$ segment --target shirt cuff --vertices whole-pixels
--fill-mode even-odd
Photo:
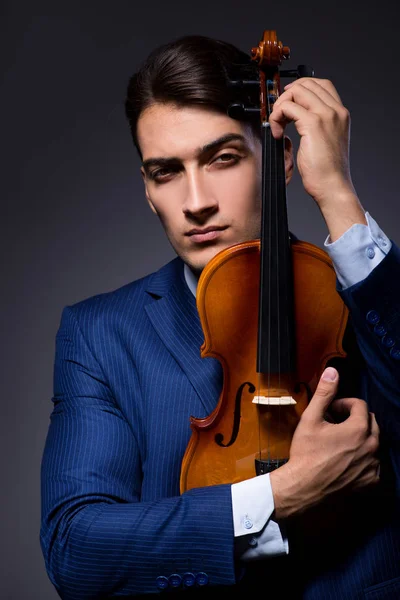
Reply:
[[[235,550],[240,559],[248,561],[264,557],[270,557],[288,553],[288,541],[282,526],[270,518],[275,508],[269,474],[265,474],[231,485],[235,543]]]
[[[337,240],[332,243],[330,240],[329,234],[324,242],[324,246],[332,261],[339,282],[344,290],[345,289],[365,279],[372,271],[383,259],[390,250],[392,245],[390,240],[379,227],[375,220],[366,212],[367,225],[361,224],[354,224]]]

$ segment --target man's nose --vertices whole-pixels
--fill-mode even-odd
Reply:
[[[183,207],[183,212],[188,215],[192,215],[196,216],[207,215],[216,211],[218,206],[217,200],[210,185],[206,181],[206,174],[201,172],[196,171],[187,173],[187,186],[186,195]]]

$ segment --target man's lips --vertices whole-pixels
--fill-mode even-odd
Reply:
[[[190,237],[193,242],[200,243],[211,241],[217,239],[221,234],[221,232],[228,228],[225,226],[209,226],[205,228],[194,228],[185,234]]]

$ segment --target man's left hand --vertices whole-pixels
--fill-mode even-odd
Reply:
[[[285,87],[283,92],[276,101],[269,119],[272,134],[276,138],[281,138],[288,123],[293,122],[300,137],[300,141],[297,157],[297,165],[305,191],[316,201],[327,223],[331,233],[336,237],[353,222],[366,223],[363,210],[358,199],[351,179],[349,159],[350,119],[349,111],[345,108],[335,87],[330,80],[304,77],[297,80]],[[339,224],[343,217],[345,222]]]

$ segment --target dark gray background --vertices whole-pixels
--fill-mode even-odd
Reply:
[[[220,2],[153,1],[141,4],[126,0],[108,2],[17,2],[2,3],[1,51],[2,77],[0,103],[2,160],[1,193],[3,284],[1,298],[2,351],[1,454],[3,462],[1,504],[1,559],[0,596],[2,600],[55,600],[58,596],[47,578],[39,544],[40,496],[39,468],[51,409],[54,340],[63,307],[93,294],[114,289],[156,268],[174,256],[155,218],[146,205],[136,156],[124,117],[123,104],[128,78],[153,47],[183,34],[198,33],[229,40],[247,51],[259,41],[264,29],[276,29],[280,40],[292,50],[291,67],[304,62],[313,65],[317,76],[332,79],[352,115],[352,174],[361,201],[391,238],[398,241],[399,100],[398,17],[396,2],[302,2],[290,0],[280,4],[263,0]],[[319,213],[312,200],[304,194],[297,172],[287,194],[291,229],[302,238],[321,246],[327,233]]]

